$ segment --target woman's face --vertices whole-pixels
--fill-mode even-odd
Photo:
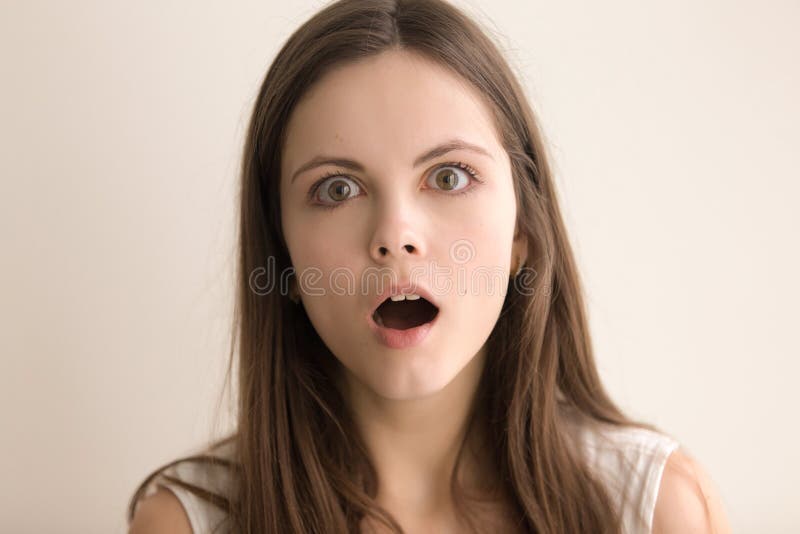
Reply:
[[[497,320],[505,297],[510,267],[515,255],[524,259],[524,243],[514,241],[516,210],[509,157],[501,145],[488,109],[478,94],[462,80],[436,64],[408,52],[391,51],[331,71],[305,94],[290,118],[282,160],[280,188],[283,230],[307,315],[323,341],[347,370],[346,377],[385,399],[411,399],[429,395],[443,389],[480,353]],[[396,345],[407,325],[395,316],[425,301],[386,304],[384,327],[394,326],[394,336],[382,336],[372,313],[390,289],[409,285],[403,293],[425,292],[438,308],[433,324],[416,330],[411,344]],[[479,148],[442,151],[423,161],[420,156],[455,139]],[[360,167],[331,163],[308,167],[313,159],[349,159]],[[478,173],[475,179],[466,168],[452,164],[464,164]]]

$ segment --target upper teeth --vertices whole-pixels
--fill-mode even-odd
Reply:
[[[420,298],[420,295],[416,294],[411,294],[405,295],[399,294],[401,295],[395,295],[390,297],[392,301],[410,300],[416,300]]]

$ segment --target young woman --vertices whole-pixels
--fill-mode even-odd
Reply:
[[[196,455],[163,465],[144,480],[129,502],[130,532],[246,532],[250,533],[449,532],[721,532],[727,529],[715,488],[675,439],[644,423],[629,420],[605,393],[595,366],[579,280],[560,212],[540,132],[520,85],[494,43],[465,14],[441,0],[342,0],[325,7],[291,36],[270,67],[255,103],[243,157],[237,306],[239,414],[237,432]],[[286,273],[291,273],[289,291],[282,291]]]

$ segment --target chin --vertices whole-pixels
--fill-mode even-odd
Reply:
[[[417,400],[437,394],[446,388],[458,375],[460,368],[444,366],[439,368],[428,366],[412,369],[405,365],[405,369],[389,372],[385,369],[378,370],[378,375],[373,377],[370,386],[374,393],[384,398],[394,400]]]
[[[436,394],[444,389],[443,385],[425,383],[427,384],[421,384],[405,385],[401,386],[381,384],[380,389],[373,391],[378,395],[388,400],[405,401],[419,400]]]

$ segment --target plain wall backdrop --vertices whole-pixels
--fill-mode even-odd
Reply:
[[[0,296],[0,412],[2,419],[0,474],[0,532],[126,533],[125,508],[136,484],[155,467],[230,429],[229,404],[217,406],[228,354],[232,294],[238,170],[244,131],[259,84],[282,42],[324,3],[320,2],[159,2],[3,0],[0,9]],[[522,79],[543,126],[571,238],[587,290],[589,316],[601,374],[616,400],[633,416],[649,420],[676,436],[706,466],[719,487],[736,533],[797,532],[800,527],[798,496],[798,312],[798,147],[800,143],[800,4],[796,1],[608,2],[457,1],[491,30]]]

